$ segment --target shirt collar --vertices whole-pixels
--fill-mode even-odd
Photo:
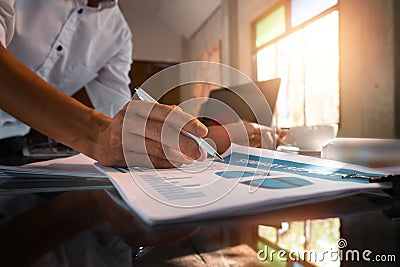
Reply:
[[[102,9],[114,7],[117,3],[118,0],[102,0],[99,5],[98,10],[102,10]],[[87,6],[87,4],[88,0],[75,0],[76,4],[80,6]]]
[[[106,0],[102,1],[99,5],[99,9],[108,8],[114,7],[117,3],[117,0]]]

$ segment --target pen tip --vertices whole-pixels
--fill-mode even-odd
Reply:
[[[223,156],[221,156],[217,153],[214,155],[220,160],[223,162],[225,162],[223,158],[221,157]]]

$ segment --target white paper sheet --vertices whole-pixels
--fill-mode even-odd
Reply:
[[[202,163],[198,163],[179,169],[168,169],[160,170],[136,168],[129,170],[98,167],[105,172],[130,208],[134,211],[147,223],[152,225],[179,222],[250,213],[261,210],[268,210],[314,202],[373,189],[389,188],[392,184],[371,184],[366,181],[356,180],[343,180],[342,175],[353,173],[368,175],[384,174],[373,169],[339,162],[261,149],[232,145],[229,151],[223,155],[225,163],[209,159]]]
[[[82,154],[79,154],[74,156],[66,158],[59,158],[52,160],[35,163],[18,167],[0,166],[0,196],[5,195],[9,195],[33,193],[54,192],[82,190],[107,189],[114,188],[105,175],[93,166],[94,160]]]
[[[99,178],[106,178],[106,176],[93,166],[96,161],[82,154],[78,154],[73,156],[64,158],[59,158],[52,160],[38,162],[22,166],[17,167],[5,166],[0,165],[0,172],[9,174],[14,175],[30,175],[34,176],[36,175],[57,177],[58,175],[62,178],[68,177]]]

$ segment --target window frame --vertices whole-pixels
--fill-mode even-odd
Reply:
[[[339,11],[339,5],[341,0],[338,0],[337,4],[325,10],[299,25],[295,27],[291,27],[291,19],[290,21],[291,13],[291,0],[280,0],[273,6],[264,12],[251,23],[251,32],[252,38],[251,42],[252,46],[252,53],[253,55],[264,48],[272,44],[277,42],[282,39],[299,30],[306,27],[310,24],[336,10]],[[275,39],[271,40],[257,48],[256,45],[256,25],[266,17],[272,13],[282,5],[286,6],[285,7],[286,17],[286,32],[280,36],[276,37]],[[339,22],[340,20],[340,11],[339,13]]]
[[[340,30],[341,26],[340,21],[340,4],[341,0],[331,7],[321,12],[297,26],[292,28],[291,20],[291,16],[292,0],[279,0],[271,7],[266,10],[251,23],[251,50],[252,56],[252,79],[257,81],[257,75],[258,71],[257,66],[257,52],[271,45],[275,44],[281,40],[298,31],[306,27],[316,21],[324,17],[334,11],[338,11],[338,21],[339,34],[338,38],[339,42],[339,58],[340,56]],[[283,34],[265,43],[258,47],[256,45],[256,27],[258,23],[268,16],[282,5],[285,7],[286,25],[286,32]],[[339,88],[338,87],[339,94],[339,98],[338,115],[339,113],[338,124],[340,128],[341,116],[341,97],[340,74],[340,62],[339,64],[338,76]]]

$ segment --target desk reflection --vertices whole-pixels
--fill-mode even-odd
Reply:
[[[177,230],[172,227],[155,227],[149,228],[142,224],[120,203],[116,202],[106,191],[100,190],[67,192],[55,196],[43,195],[26,195],[2,197],[0,203],[2,224],[0,228],[0,266],[130,266],[132,262],[132,251],[139,246],[153,246],[177,242],[192,235],[199,229],[190,225],[181,227]]]
[[[250,215],[155,227],[149,227],[141,223],[123,204],[115,191],[93,190],[68,192],[57,194],[19,195],[0,198],[0,266],[228,266],[309,266],[373,266],[376,262],[337,259],[330,257],[314,260],[294,260],[287,256],[289,252],[315,251],[319,257],[326,250],[340,250],[344,253],[350,249],[372,250],[371,257],[378,254],[395,256],[397,261],[387,262],[380,266],[397,266],[400,259],[400,221],[395,219],[400,215],[398,210],[399,205],[396,200],[366,196],[356,196],[323,202]],[[286,258],[261,258],[260,251],[267,249],[276,251],[283,250],[287,252]],[[139,246],[151,246],[155,248],[134,262],[132,257]],[[346,247],[340,247],[340,240],[347,241]]]

